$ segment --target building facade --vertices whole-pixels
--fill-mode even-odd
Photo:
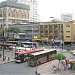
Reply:
[[[74,43],[75,41],[75,32],[74,34],[75,30],[75,21],[70,21],[72,22],[54,22],[56,23],[50,22],[44,22],[40,23],[39,30],[39,36],[41,37],[48,38],[48,40],[52,41],[53,40],[55,42],[59,42],[70,43]]]
[[[22,4],[17,3],[9,1],[3,1],[5,2],[1,2],[0,5],[0,23],[1,27],[3,24],[7,29],[9,25],[15,24],[24,23],[29,21],[29,13],[30,7],[28,5]]]
[[[39,17],[37,11],[37,1],[35,0],[9,0],[17,3],[20,3],[25,4],[30,6],[30,10],[29,21],[32,22],[38,22],[39,21]]]
[[[15,24],[8,27],[10,28],[14,28],[12,27],[20,29],[21,31],[22,32],[18,34],[20,34],[22,39],[27,39],[31,39],[35,37],[39,37],[39,23],[29,22],[30,23],[22,24]],[[24,35],[24,38],[23,37]]]
[[[67,13],[62,13],[61,16],[61,21],[64,22],[68,22],[73,20],[73,14]]]

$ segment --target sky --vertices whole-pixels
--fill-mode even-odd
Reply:
[[[41,21],[49,21],[52,19],[49,17],[52,17],[60,19],[62,18],[60,17],[62,13],[69,13],[73,14],[73,19],[75,19],[75,15],[74,17],[75,13],[75,0],[37,0],[38,2],[38,11],[40,18]]]
[[[38,12],[40,20],[41,21],[48,21],[53,20],[49,17],[52,17],[60,19],[62,17],[60,17],[62,13],[69,13],[73,14],[73,18],[75,21],[75,0],[37,0],[38,6]],[[0,0],[0,2],[2,1],[6,1],[4,0]]]

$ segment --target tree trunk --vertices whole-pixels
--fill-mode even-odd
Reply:
[[[58,68],[59,70],[60,61],[59,59]]]

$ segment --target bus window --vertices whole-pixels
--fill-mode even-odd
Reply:
[[[28,61],[34,61],[34,57],[32,57],[28,59],[30,60]]]

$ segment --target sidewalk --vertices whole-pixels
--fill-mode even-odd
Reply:
[[[8,61],[8,57],[7,56],[4,62],[2,58],[0,58],[0,65],[3,64],[9,63],[15,61],[12,59],[10,57]]]
[[[55,72],[54,73],[53,66],[56,66],[57,68],[59,61],[58,60],[54,60],[49,62],[48,62],[41,65],[37,67],[37,72],[41,74],[39,75],[75,75],[75,74],[74,70],[68,70],[68,68],[65,72],[64,69],[64,68],[62,64],[60,66],[60,70],[58,70]]]

